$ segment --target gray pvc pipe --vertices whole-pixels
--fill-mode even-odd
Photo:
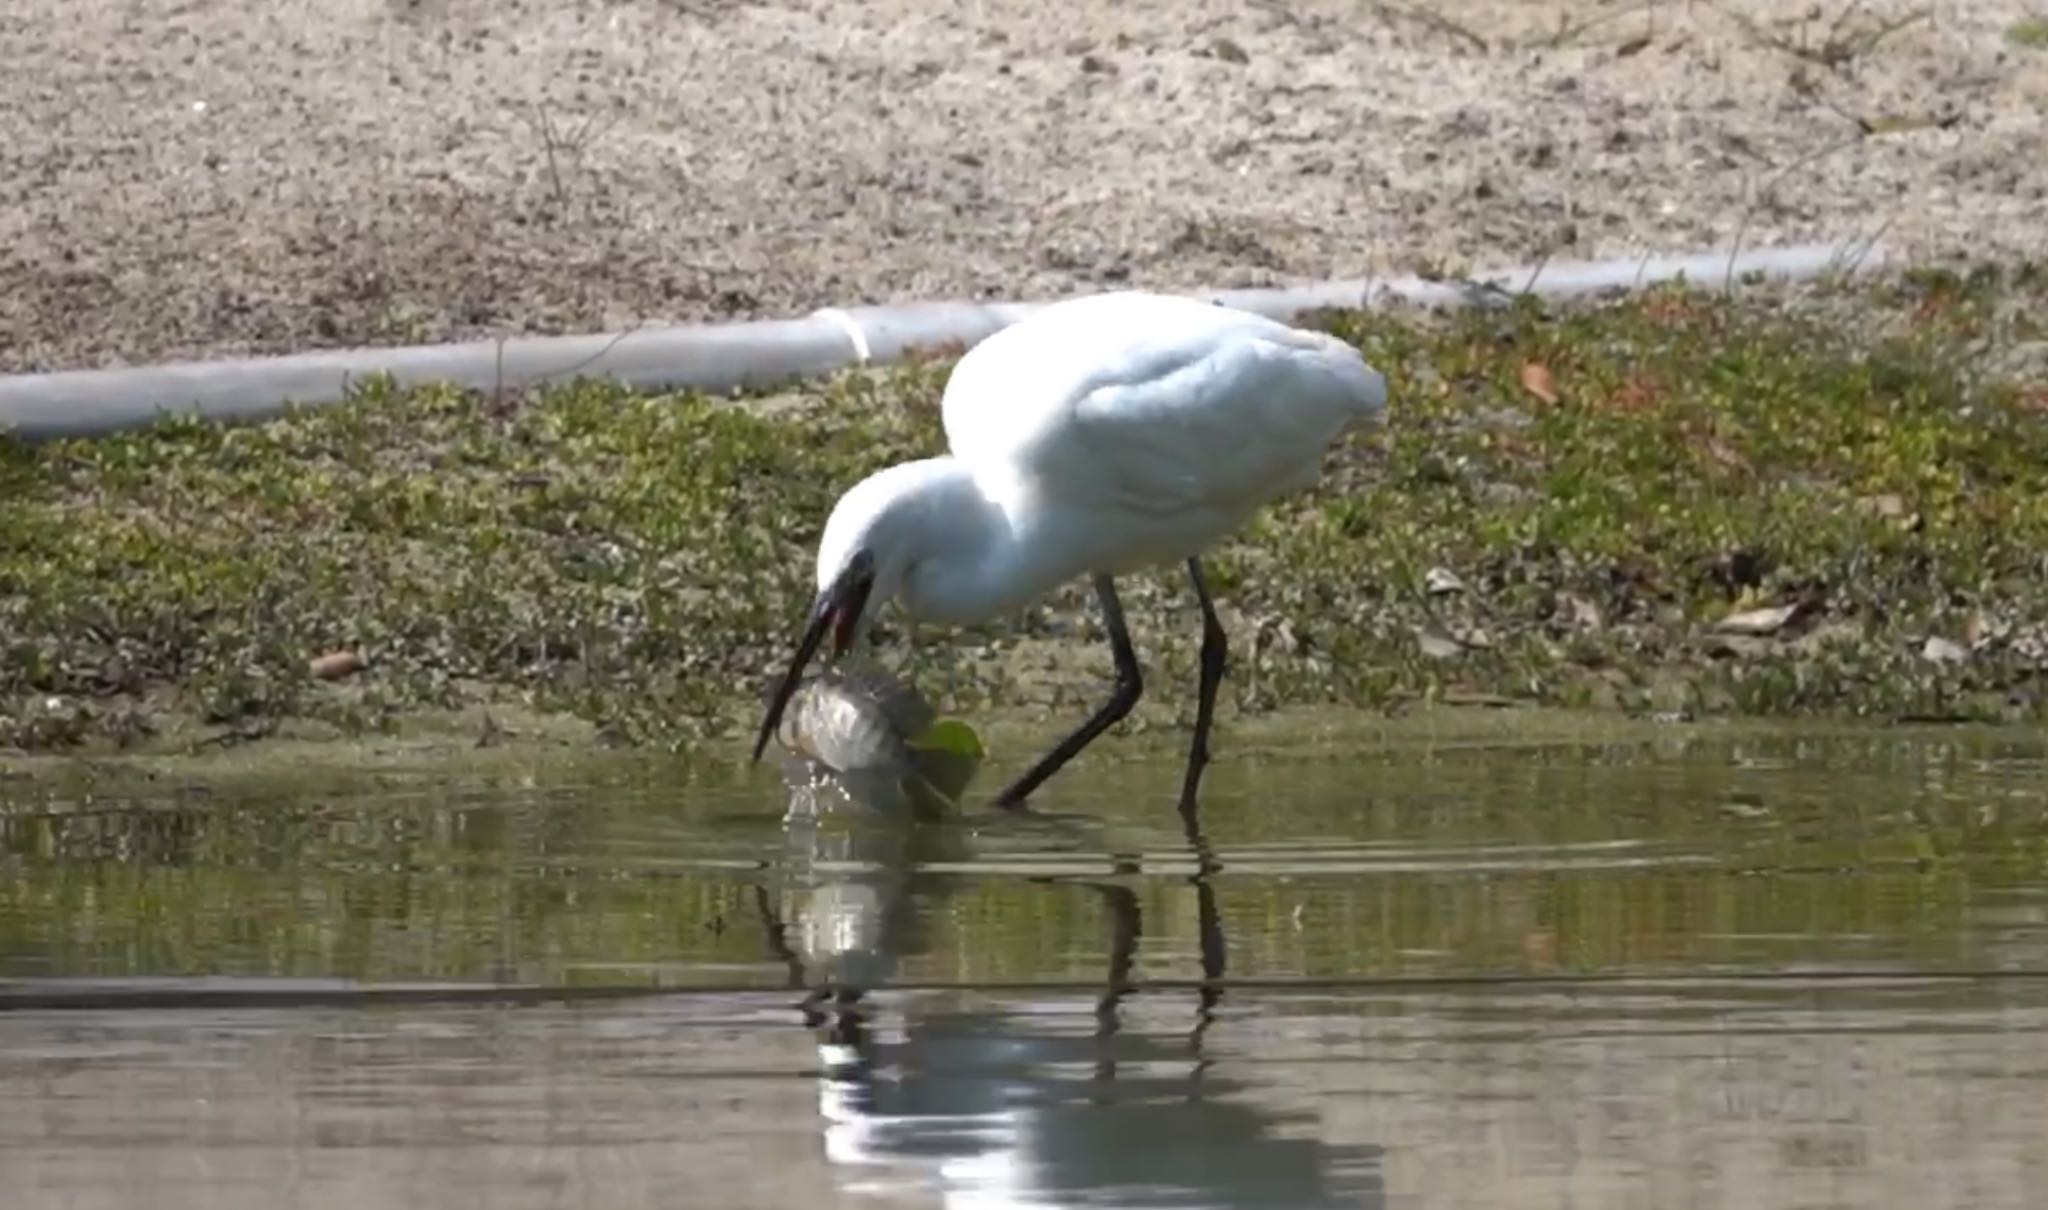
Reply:
[[[0,432],[26,442],[101,435],[151,423],[167,413],[187,413],[218,421],[256,421],[295,407],[338,403],[363,380],[385,374],[402,386],[444,382],[478,390],[524,387],[577,378],[608,378],[639,388],[696,389],[718,394],[742,387],[763,387],[868,362],[891,362],[915,350],[969,347],[1043,304],[937,302],[823,309],[801,319],[637,329],[616,333],[560,337],[525,337],[441,345],[337,350],[281,356],[0,377]],[[1499,271],[1459,282],[1412,277],[1336,281],[1280,288],[1200,292],[1195,295],[1283,319],[1326,308],[1368,308],[1390,302],[1455,308],[1523,292],[1556,299],[1675,280],[1809,279],[1831,272],[1869,272],[1885,257],[1875,243],[1848,242],[1622,261],[1561,263]]]

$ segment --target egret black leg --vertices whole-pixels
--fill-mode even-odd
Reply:
[[[1129,887],[1099,886],[1110,914],[1113,930],[1105,990],[1096,1005],[1098,1051],[1094,1075],[1097,1081],[1113,1081],[1117,1073],[1117,1062],[1113,1039],[1121,1029],[1120,1006],[1131,990],[1130,977],[1141,930],[1142,914],[1136,896]]]
[[[1197,809],[1196,795],[1202,771],[1210,759],[1209,740],[1217,692],[1226,667],[1227,645],[1225,633],[1215,612],[1198,559],[1190,557],[1187,562],[1189,577],[1202,612],[1203,636],[1200,651],[1200,671],[1196,719],[1179,809],[1185,817]]]
[[[1197,1024],[1189,1037],[1195,1053],[1200,1054],[1203,1036],[1215,1017],[1215,1009],[1223,994],[1223,981],[1227,972],[1227,950],[1213,880],[1222,868],[1202,832],[1196,813],[1184,810],[1182,817],[1185,838],[1196,859],[1197,871],[1189,880],[1196,889],[1199,948],[1203,977],[1199,997]]]
[[[1127,715],[1142,695],[1142,675],[1111,577],[1101,574],[1093,580],[1110,639],[1117,677],[1110,698],[1088,719],[1009,786],[995,799],[998,806],[1013,809],[1021,807],[1030,794],[1105,730]]]

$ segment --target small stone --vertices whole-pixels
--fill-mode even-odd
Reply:
[[[1427,572],[1425,578],[1425,588],[1430,596],[1439,596],[1463,593],[1466,587],[1460,578],[1447,569],[1440,567],[1431,567]]]
[[[1796,649],[1810,656],[1819,656],[1834,648],[1852,651],[1864,638],[1864,628],[1857,623],[1846,621],[1836,621],[1817,626],[1797,640],[1795,644]]]
[[[1081,57],[1080,68],[1084,73],[1095,74],[1116,74],[1118,70],[1115,64],[1104,57],[1094,54],[1088,54]]]
[[[1743,611],[1726,617],[1716,624],[1715,629],[1721,633],[1752,636],[1766,636],[1775,634],[1789,624],[1802,608],[1798,602],[1788,605]]]
[[[1455,640],[1446,636],[1426,630],[1418,630],[1417,635],[1418,642],[1423,655],[1432,659],[1451,659],[1463,654],[1464,647]]]
[[[344,650],[332,652],[316,657],[309,662],[309,672],[316,679],[331,681],[346,678],[361,670],[366,664],[357,652]]]
[[[1968,650],[1959,644],[1940,636],[1928,636],[1921,650],[1922,658],[1935,663],[1951,664],[1966,661],[1969,655]]]
[[[1708,648],[1709,655],[1718,658],[1752,659],[1768,655],[1773,651],[1775,644],[1768,636],[1743,634],[1726,634],[1714,638]]]
[[[1210,45],[1209,50],[1211,55],[1217,59],[1237,65],[1244,65],[1249,63],[1249,55],[1240,44],[1227,37],[1218,37]]]
[[[1574,594],[1565,594],[1561,600],[1561,611],[1568,625],[1576,630],[1597,631],[1603,627],[1604,619],[1598,606],[1587,598]]]
[[[1482,628],[1476,626],[1454,632],[1451,637],[1464,648],[1470,650],[1482,650],[1491,649],[1494,644],[1492,637]]]

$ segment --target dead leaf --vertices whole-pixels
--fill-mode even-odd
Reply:
[[[1702,448],[1710,460],[1722,470],[1737,475],[1749,475],[1753,469],[1751,462],[1739,451],[1715,438],[1709,438]]]
[[[1675,293],[1653,295],[1641,303],[1641,314],[1654,322],[1676,326],[1691,322],[1699,316],[1700,305],[1687,296]]]
[[[1621,412],[1638,412],[1650,409],[1661,401],[1667,392],[1662,383],[1648,374],[1633,374],[1608,396],[1607,405],[1613,410]]]
[[[1859,498],[1855,503],[1858,510],[1869,516],[1892,522],[1895,528],[1908,532],[1916,532],[1922,524],[1919,514],[1911,511],[1905,498],[1897,494],[1887,493]]]
[[[1548,367],[1538,362],[1525,362],[1520,369],[1520,383],[1528,393],[1545,404],[1556,405],[1559,401],[1552,373]]]

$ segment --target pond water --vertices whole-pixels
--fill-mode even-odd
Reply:
[[[1188,835],[1173,812],[1175,763],[1096,758],[1054,783],[1036,820],[984,815],[916,829],[872,820],[787,821],[775,778],[643,761],[482,778],[398,774],[341,788],[156,783],[147,794],[69,793],[0,781],[0,1166],[8,1208],[471,1206],[1992,1207],[2038,1206],[2048,1169],[2048,751],[2024,735],[1756,735],[1677,725],[1642,742],[1411,746],[1343,760],[1226,757],[1211,770],[1200,831]]]

